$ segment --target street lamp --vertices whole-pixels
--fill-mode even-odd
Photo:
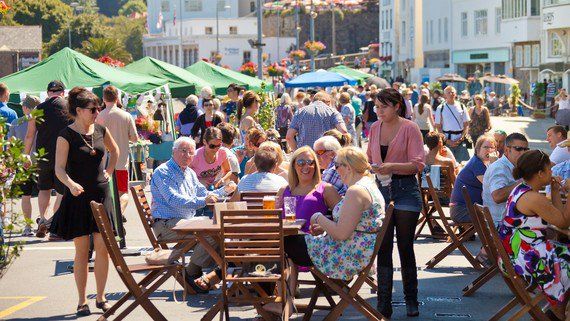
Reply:
[[[216,54],[219,54],[219,41],[220,43],[219,36],[219,11],[220,7],[219,6],[219,2],[217,2],[216,9]],[[228,5],[224,5],[224,9],[229,9],[232,8]],[[224,2],[225,4],[225,1]]]
[[[68,23],[68,47],[71,48],[71,18]],[[83,7],[79,7],[79,3],[75,2],[71,2],[70,5],[72,8],[73,12],[73,16],[75,16],[76,9],[79,10]]]

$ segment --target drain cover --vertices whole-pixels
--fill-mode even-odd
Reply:
[[[405,301],[392,301],[392,306],[404,306],[406,305]],[[422,301],[418,301],[418,305],[422,306],[422,305],[426,304]]]
[[[461,298],[457,297],[427,297],[426,300],[432,302],[444,302],[453,303],[457,303],[461,301]]]
[[[458,313],[435,313],[434,316],[440,318],[471,318],[471,316],[470,314]]]

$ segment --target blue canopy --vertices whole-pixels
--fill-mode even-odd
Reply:
[[[286,82],[285,86],[289,88],[296,87],[308,88],[309,87],[330,87],[348,85],[353,85],[357,84],[357,80],[353,78],[339,74],[334,72],[330,72],[322,70],[318,70],[320,71],[311,72],[303,74],[293,79]]]

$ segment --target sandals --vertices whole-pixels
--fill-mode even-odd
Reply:
[[[96,308],[100,309],[104,312],[107,312],[111,307],[111,306],[106,299],[105,301],[99,302],[96,301]]]
[[[205,294],[209,293],[210,286],[206,289],[205,289],[201,287],[195,282],[195,278],[203,280],[204,276],[191,276],[187,274],[186,273],[185,279],[187,286],[188,286],[194,290],[197,294]]]
[[[204,275],[203,275],[198,278],[199,279],[194,280],[194,284],[198,287],[204,291],[208,291],[211,290],[212,286],[209,279]],[[200,281],[204,284],[206,284],[206,287],[204,287],[198,284],[196,281]]]
[[[91,316],[91,312],[88,304],[84,304],[77,307],[76,314],[77,317]]]

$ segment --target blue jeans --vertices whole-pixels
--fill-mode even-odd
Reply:
[[[377,180],[377,184],[385,200],[388,205],[390,201],[394,201],[394,208],[401,211],[420,212],[422,208],[422,203],[418,183],[415,176],[407,176],[402,178],[392,178],[392,182],[389,186],[383,187]]]
[[[457,162],[460,163],[463,161],[468,161],[470,158],[467,147],[466,148],[465,141],[463,141],[456,147],[449,147],[448,145],[449,148],[452,152]]]

